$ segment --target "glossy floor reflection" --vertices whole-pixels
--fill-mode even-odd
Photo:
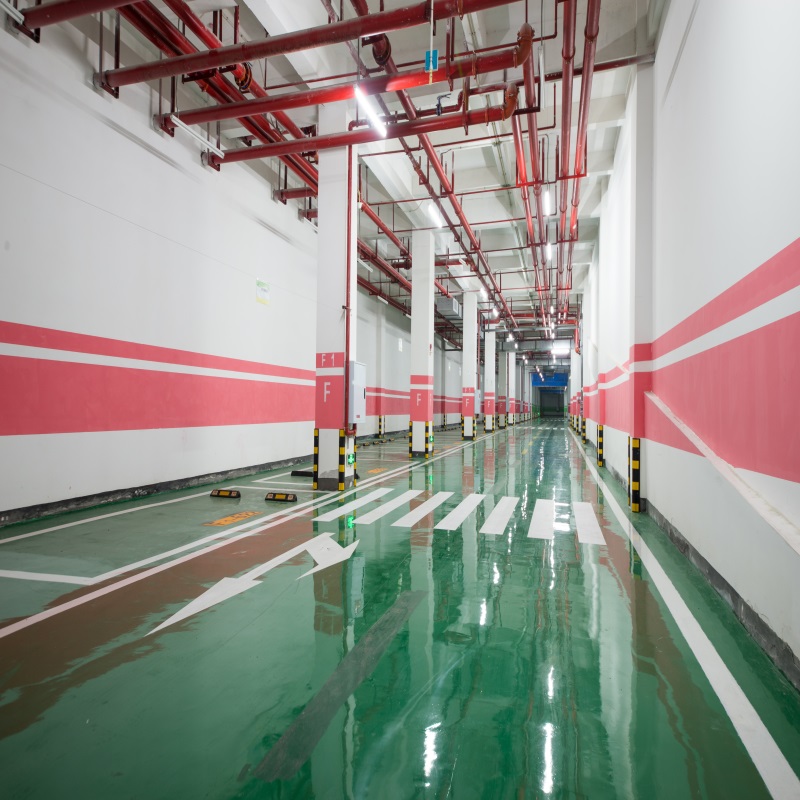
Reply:
[[[763,778],[608,503],[625,497],[603,470],[612,498],[599,489],[565,421],[520,425],[464,445],[458,432],[437,433],[434,459],[409,466],[405,439],[359,450],[360,488],[340,500],[279,472],[240,480],[242,500],[223,502],[196,491],[175,494],[175,503],[156,506],[153,499],[112,507],[127,513],[97,521],[98,510],[0,531],[0,569],[20,573],[0,586],[3,604],[0,646],[0,757],[4,797],[35,798],[638,798],[769,798]],[[796,772],[800,770],[800,700],[744,632],[730,612],[646,517],[636,516],[636,527]],[[264,489],[298,490],[304,508],[265,506]],[[84,579],[83,585],[48,580],[46,575]]]

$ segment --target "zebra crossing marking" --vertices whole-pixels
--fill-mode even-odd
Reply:
[[[605,546],[607,543],[604,537],[594,510],[590,502],[575,502],[572,503],[579,544],[584,544]]]
[[[510,496],[503,496],[497,503],[479,532],[484,535],[501,535],[504,531],[520,499],[521,498]]]
[[[382,488],[374,491],[365,496],[346,504],[315,518],[315,522],[326,522],[334,520],[346,514],[372,502],[380,497],[392,492],[393,490],[389,488]]]
[[[463,499],[459,505],[437,524],[433,527],[440,530],[456,530],[480,504],[485,499],[485,495],[481,494],[469,494]]]
[[[364,516],[355,518],[356,525],[370,524],[375,522],[411,500],[423,492],[423,489],[406,491],[398,497],[381,504],[376,508],[368,512]]]
[[[429,514],[436,508],[452,496],[454,492],[437,492],[436,494],[408,513],[400,519],[393,523],[392,527],[411,527]]]
[[[555,504],[553,500],[538,499],[535,505],[528,532],[528,538],[535,538],[549,540],[554,539],[554,528]]]

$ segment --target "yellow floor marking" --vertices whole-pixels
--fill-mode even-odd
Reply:
[[[243,511],[208,523],[204,523],[204,526],[218,526],[220,527],[229,525],[249,518],[257,515],[261,512],[255,511]]]
[[[371,470],[370,471],[369,469],[368,474],[375,474],[380,473],[386,471],[387,468],[376,468]]]

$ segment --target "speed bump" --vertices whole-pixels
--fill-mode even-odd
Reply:
[[[222,489],[213,489],[210,495],[212,497],[235,498],[241,498],[240,490]]]
[[[265,501],[288,502],[296,502],[298,498],[296,494],[292,493],[284,493],[268,492],[265,496]]]

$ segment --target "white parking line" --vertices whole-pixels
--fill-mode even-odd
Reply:
[[[209,492],[205,492],[186,496],[156,503],[140,506],[89,518],[87,518],[11,537],[0,539],[0,545],[45,534],[51,532],[118,516],[131,513],[138,511],[183,501],[200,497],[208,496]]]
[[[0,570],[0,578],[7,578],[31,581],[36,581],[82,585],[89,585],[94,582],[92,578],[65,575],[7,570]]]

